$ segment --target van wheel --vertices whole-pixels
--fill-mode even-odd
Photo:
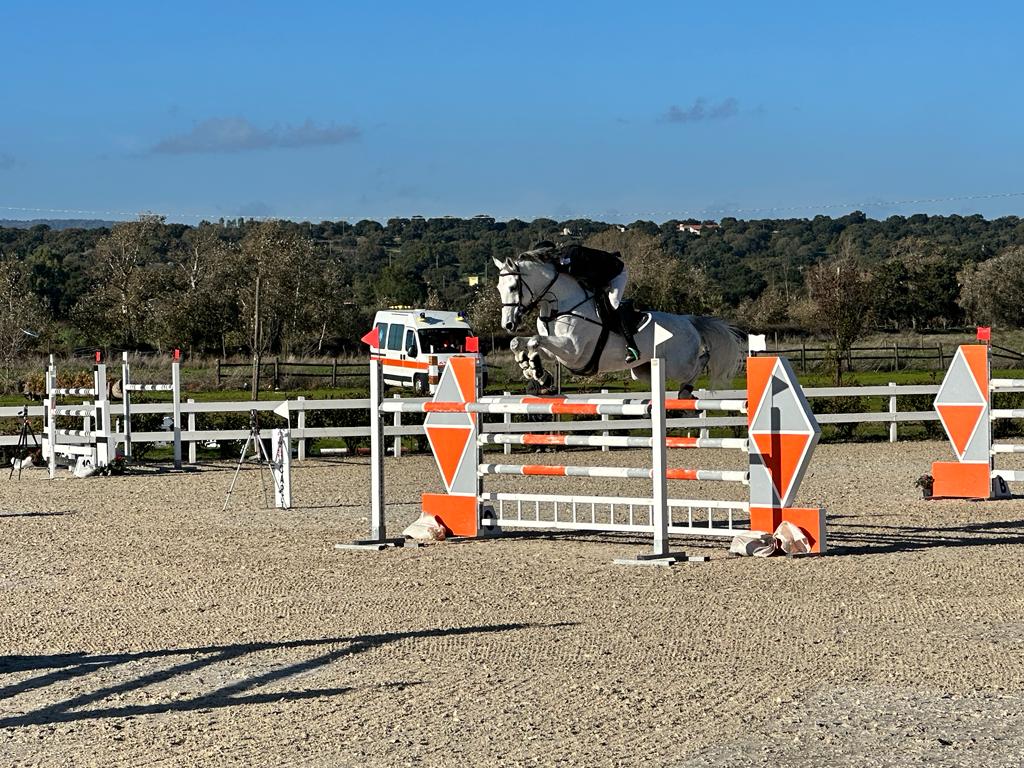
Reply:
[[[429,395],[429,382],[426,374],[416,374],[413,378],[413,389],[416,394],[424,396]]]

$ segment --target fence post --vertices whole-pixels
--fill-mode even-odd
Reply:
[[[220,358],[216,358],[215,375],[215,382],[218,387],[222,384],[221,377],[221,362]]]
[[[606,422],[610,421],[610,417],[606,414],[601,414],[601,422]],[[607,444],[601,446],[602,452],[609,452],[610,448]],[[604,430],[601,435],[606,438],[610,435],[608,430]],[[606,388],[601,388],[601,394],[608,394],[609,390]]]
[[[337,384],[337,368],[338,362],[336,357],[332,358],[332,363],[331,384],[332,388],[336,388]]]
[[[801,341],[801,373],[806,373],[807,371],[806,346],[806,342]]]
[[[893,344],[894,362],[894,371],[898,371],[900,368],[899,343],[898,342]]]
[[[503,416],[503,422],[507,433],[512,422],[512,413],[505,413]],[[512,453],[512,444],[506,443],[503,447],[504,454],[508,455]],[[511,396],[511,391],[504,391],[503,394],[507,397]]]
[[[944,354],[941,343],[937,343],[936,345],[938,353],[939,363],[939,370],[943,370],[945,367]]]
[[[386,538],[386,527],[385,516],[386,512],[384,448],[384,423],[380,409],[382,401],[383,385],[382,367],[378,360],[370,360],[370,403],[371,467],[370,499],[371,503],[371,536],[373,540],[382,541]]]
[[[181,428],[181,383],[180,360],[180,351],[175,349],[171,372],[172,378],[171,384],[172,390],[172,411],[173,429],[172,433],[173,445],[173,460],[174,468],[178,470],[182,469]],[[125,402],[127,402],[128,393],[124,392]]]
[[[297,460],[302,461],[306,459],[307,447],[307,441],[304,435],[304,431],[306,427],[306,412],[304,408],[298,411],[297,420],[297,429],[301,436],[297,444]],[[305,401],[305,396],[299,395],[296,400]]]
[[[653,358],[650,363],[651,369],[652,400],[651,407],[652,467],[652,476],[653,480],[651,518],[653,537],[653,557],[667,557],[669,553],[669,541],[668,537],[669,515],[666,475],[667,454],[666,445],[666,413],[665,409],[666,391],[665,374],[661,359]]]
[[[400,434],[396,434],[393,443],[393,454],[396,459],[400,458],[402,449],[402,439]],[[393,415],[393,426],[399,428],[402,426],[400,410],[396,410]],[[402,395],[398,394],[394,394],[392,399],[400,399]]]
[[[274,361],[273,376],[273,385],[275,390],[279,389],[280,383],[279,358],[275,357]]]
[[[189,404],[189,411],[187,415],[187,430],[191,435],[188,441],[188,462],[193,465],[197,463],[197,450],[195,433],[196,429],[196,413],[190,409],[195,402],[194,398],[188,398],[186,402]]]
[[[889,436],[889,442],[894,443],[898,441],[897,429],[897,423],[894,416],[897,412],[896,382],[889,382],[888,385],[892,391],[889,400],[889,413],[893,415],[893,419],[890,423]]]

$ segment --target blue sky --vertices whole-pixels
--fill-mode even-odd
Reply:
[[[1024,214],[1024,101],[1020,97],[1024,52],[1019,36],[1024,10],[1012,3],[684,3],[680,2],[338,3],[55,3],[2,0],[1,9],[3,83],[0,128],[0,218],[73,217],[45,210],[86,211],[106,219],[148,209],[181,221],[240,215],[324,219],[490,214],[497,216],[612,219],[839,215],[856,206],[877,217],[918,212],[999,215]]]

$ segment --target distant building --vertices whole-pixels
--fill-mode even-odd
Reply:
[[[699,236],[705,232],[712,231],[719,228],[718,222],[710,221],[706,221],[701,223],[679,223],[677,226],[677,231],[691,234]]]

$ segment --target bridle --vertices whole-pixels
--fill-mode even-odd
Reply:
[[[554,275],[541,291],[535,292],[523,278],[523,273],[521,269],[504,269],[498,272],[498,277],[514,276],[516,278],[515,293],[517,298],[515,302],[503,302],[502,307],[512,307],[516,309],[513,322],[517,326],[522,318],[541,303],[548,295],[561,276],[561,272],[556,268]],[[524,288],[530,295],[530,300],[524,305],[523,300]],[[508,328],[509,332],[515,328]]]
[[[518,299],[514,302],[502,302],[502,307],[512,307],[516,309],[513,318],[513,328],[506,329],[513,332],[523,317],[547,298],[563,273],[556,265],[554,275],[542,290],[535,292],[523,278],[523,273],[521,269],[504,269],[499,271],[498,277],[511,276],[516,276],[516,285],[515,292]],[[548,316],[539,318],[546,326],[560,317],[570,316],[599,326],[603,325],[600,319],[596,320],[576,312],[579,307],[594,299],[594,294],[584,289],[584,298],[568,309],[554,312]],[[524,287],[529,293],[530,299],[525,305],[522,300]]]

